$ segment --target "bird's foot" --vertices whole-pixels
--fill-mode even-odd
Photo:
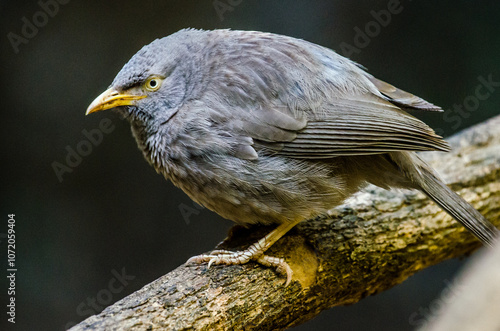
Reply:
[[[275,267],[278,273],[286,275],[287,279],[285,285],[288,286],[292,279],[293,272],[289,265],[285,262],[283,258],[278,258],[269,256],[263,254],[265,250],[259,243],[255,243],[245,250],[241,251],[213,250],[210,254],[203,254],[196,256],[190,258],[186,263],[201,263],[208,262],[208,269],[213,264],[217,265],[222,264],[231,265],[244,264],[252,260],[268,267]]]
[[[187,262],[190,263],[199,263],[208,262],[208,268],[213,264],[224,264],[229,265],[244,264],[252,260],[268,267],[275,267],[277,272],[281,274],[286,274],[287,278],[285,286],[289,285],[292,279],[293,271],[283,258],[278,258],[264,255],[264,252],[296,224],[301,220],[296,220],[293,222],[289,222],[281,224],[279,226],[257,242],[253,244],[243,251],[237,251],[217,250],[213,251],[209,254],[204,254],[190,258]]]

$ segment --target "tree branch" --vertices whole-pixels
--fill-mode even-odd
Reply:
[[[253,263],[241,266],[229,266],[183,265],[76,326],[71,330],[106,329],[130,329],[139,330],[160,328],[208,330],[217,329],[285,329],[309,320],[329,307],[354,303],[365,297],[388,289],[420,270],[447,259],[469,254],[480,246],[479,242],[460,225],[422,194],[414,191],[395,192],[370,187],[349,200],[346,204],[333,209],[328,216],[301,223],[268,251],[270,255],[285,258],[295,273],[292,283],[288,288],[284,286],[285,279],[272,270]],[[453,188],[496,225],[500,225],[500,116],[461,133],[450,140],[455,151],[447,154],[437,153],[426,154],[426,158]],[[270,231],[270,228],[255,228],[248,230],[235,226],[221,247],[231,249],[246,247]]]

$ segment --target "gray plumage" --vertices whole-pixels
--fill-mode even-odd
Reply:
[[[130,122],[139,147],[153,167],[190,196],[196,202],[239,224],[280,224],[305,220],[326,212],[369,183],[385,188],[412,188],[422,190],[485,243],[492,244],[498,230],[466,202],[443,184],[433,172],[414,152],[421,151],[449,151],[449,145],[423,122],[408,114],[405,110],[442,111],[439,107],[373,77],[351,61],[326,48],[295,38],[260,32],[221,30],[209,31],[186,29],[151,43],[140,50],[123,68],[112,83],[112,88],[119,92],[147,96],[132,105],[117,108]],[[147,92],[143,83],[151,76],[160,76],[161,86],[157,91]]]

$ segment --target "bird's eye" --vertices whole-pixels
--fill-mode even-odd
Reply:
[[[161,78],[154,76],[149,78],[148,78],[144,84],[145,89],[152,92],[155,91],[156,91],[160,88],[162,80]]]

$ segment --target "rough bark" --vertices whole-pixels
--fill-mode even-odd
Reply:
[[[284,287],[284,279],[272,270],[253,263],[241,266],[229,266],[183,265],[76,326],[72,330],[103,329],[128,329],[139,330],[165,328],[179,330],[192,329],[201,330],[224,329],[284,329],[307,321],[323,310],[333,306],[351,304],[365,297],[388,289],[420,270],[447,259],[469,254],[479,247],[480,243],[460,225],[422,194],[415,191],[387,191],[370,186],[345,204],[332,210],[328,216],[301,223],[268,251],[269,255],[284,257],[294,271],[294,277],[291,286]],[[467,130],[450,139],[454,151],[448,154],[430,153],[424,156],[453,188],[496,225],[500,225],[500,116]],[[236,226],[221,247],[234,249],[245,247],[268,232],[270,228],[243,229]]]

